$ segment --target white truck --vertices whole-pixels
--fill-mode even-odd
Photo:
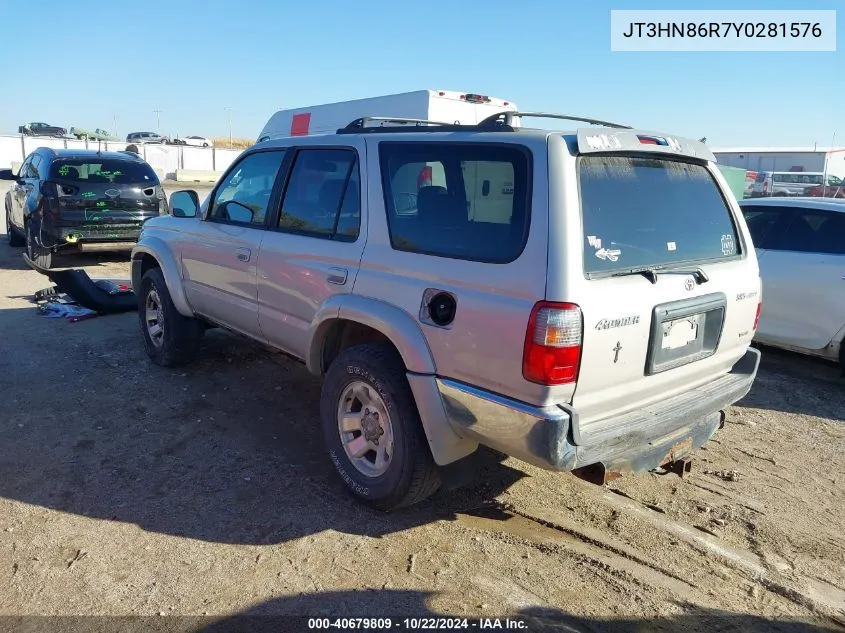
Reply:
[[[398,118],[433,121],[451,124],[475,124],[490,116],[506,110],[517,111],[514,102],[484,95],[464,92],[427,89],[423,90],[277,111],[269,120],[258,137],[258,143],[270,139],[321,134],[333,134],[353,121],[367,117],[384,118]],[[403,125],[395,121],[368,121],[365,126],[386,125]]]

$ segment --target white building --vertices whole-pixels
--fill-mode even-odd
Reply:
[[[749,171],[808,172],[825,173],[845,179],[845,147],[739,147],[711,148],[719,164],[745,169]]]

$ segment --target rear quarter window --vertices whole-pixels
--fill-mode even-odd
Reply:
[[[523,252],[528,230],[531,200],[530,183],[531,162],[529,149],[513,144],[469,143],[418,143],[384,142],[380,144],[381,167],[391,244],[393,249],[435,256],[493,263],[506,263],[514,260]]]
[[[587,274],[724,259],[736,256],[740,251],[736,228],[729,208],[714,178],[705,166],[673,159],[614,156],[583,156],[578,159],[579,180],[584,232],[584,269]]]

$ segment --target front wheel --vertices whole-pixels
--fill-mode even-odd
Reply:
[[[440,477],[429,450],[401,357],[390,344],[368,343],[349,348],[341,353],[331,365],[325,377],[321,397],[321,422],[329,455],[337,471],[349,490],[361,501],[379,510],[388,510],[417,503],[431,496],[440,486]]]
[[[142,278],[139,295],[138,313],[145,351],[153,362],[163,367],[174,367],[190,363],[196,357],[205,328],[199,320],[183,316],[175,309],[161,269],[154,268],[147,271]]]
[[[10,211],[7,207],[6,212],[6,224],[7,238],[8,242],[11,247],[18,247],[25,246],[25,238],[18,233],[14,228],[12,224]]]
[[[37,266],[44,269],[51,269],[53,262],[53,253],[51,249],[43,247],[40,242],[40,237],[36,232],[33,222],[27,222],[25,230],[25,241],[27,257]]]

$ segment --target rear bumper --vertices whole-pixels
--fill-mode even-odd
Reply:
[[[646,408],[601,422],[601,431],[592,431],[587,438],[580,438],[577,410],[554,406],[538,408],[447,379],[437,379],[449,423],[457,434],[547,470],[567,471],[601,463],[607,471],[630,472],[650,470],[683,457],[705,444],[722,424],[721,411],[744,397],[750,390],[757,373],[761,352],[750,347],[728,374],[706,384]]]

